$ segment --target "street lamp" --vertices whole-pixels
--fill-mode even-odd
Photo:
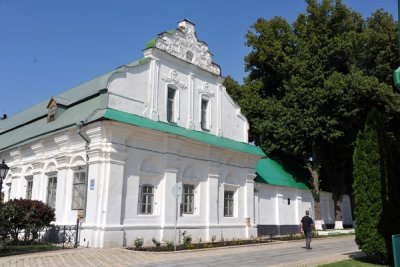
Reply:
[[[9,167],[5,164],[5,160],[4,159],[0,165],[0,203],[2,203],[2,188],[3,180],[6,176],[9,170]]]

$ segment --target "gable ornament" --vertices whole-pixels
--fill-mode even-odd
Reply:
[[[187,89],[187,85],[179,79],[178,74],[176,70],[172,70],[169,75],[162,75],[162,80],[166,82],[167,83],[175,85],[178,89],[185,90]]]
[[[199,94],[207,96],[211,98],[212,97],[215,95],[213,91],[209,88],[209,84],[206,82],[204,82],[201,87],[198,87],[197,90]]]

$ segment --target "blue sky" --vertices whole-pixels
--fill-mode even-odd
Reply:
[[[175,28],[182,19],[187,18],[196,24],[197,37],[208,44],[210,50],[214,55],[213,61],[221,66],[223,76],[230,75],[241,83],[244,76],[244,57],[250,50],[245,44],[244,36],[259,16],[269,19],[275,16],[282,16],[292,23],[300,13],[305,12],[306,4],[301,0],[237,0],[233,1],[213,0],[194,1],[172,0],[167,1],[163,0],[138,1],[128,0],[0,0],[0,114],[7,113],[9,116],[60,93],[76,85],[91,79],[124,64],[140,58],[147,41],[157,36],[160,32]],[[345,4],[367,17],[374,11],[381,8],[393,14],[397,21],[397,0],[344,0]]]

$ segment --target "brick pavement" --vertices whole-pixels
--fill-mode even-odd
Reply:
[[[276,242],[259,245],[254,245],[201,250],[170,252],[160,252],[158,253],[133,251],[121,248],[107,249],[81,248],[76,249],[52,251],[5,257],[0,258],[0,266],[5,267],[32,267],[55,266],[59,267],[80,266],[134,266],[140,264],[153,263],[165,261],[181,260],[186,259],[202,257],[209,257],[215,255],[222,255],[232,253],[239,253],[260,251],[270,248],[284,248],[290,246],[299,246],[298,242],[304,242],[302,239],[301,241],[281,242]],[[276,265],[280,267],[289,266],[316,266],[320,264],[329,263],[349,258],[347,255],[329,255],[324,257],[314,258],[303,261],[290,264]]]

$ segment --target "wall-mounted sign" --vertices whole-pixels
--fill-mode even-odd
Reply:
[[[90,190],[94,190],[95,186],[95,179],[90,179]]]

